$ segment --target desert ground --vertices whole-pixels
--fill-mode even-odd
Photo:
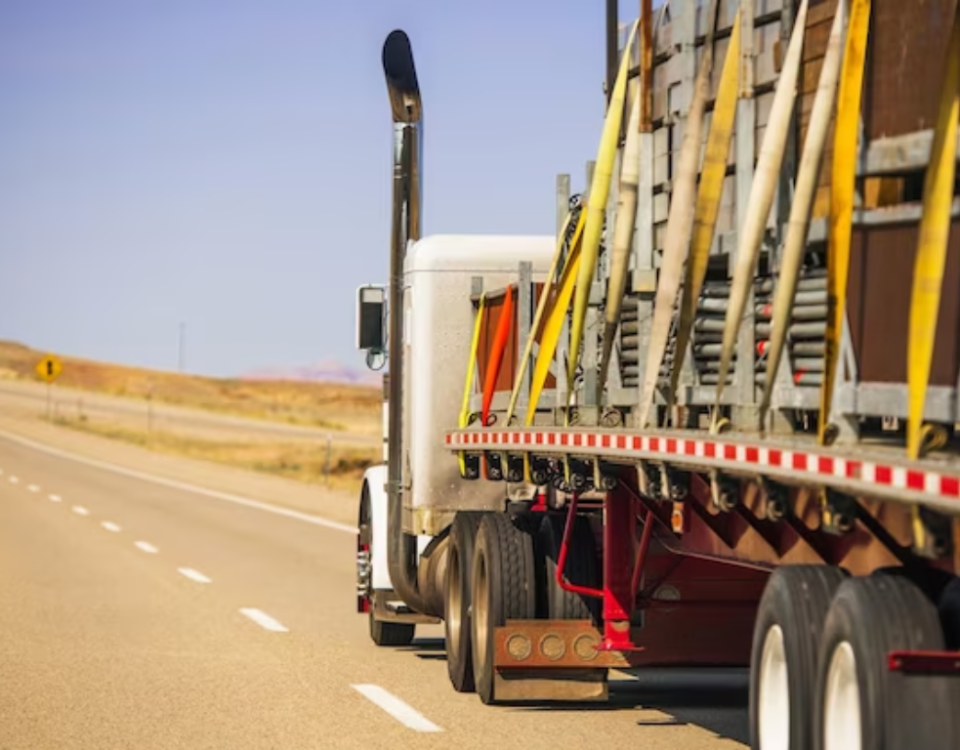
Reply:
[[[64,369],[52,386],[41,382],[33,369],[48,352],[9,342],[0,342],[0,411],[10,419],[43,421],[63,431],[76,431],[146,448],[154,452],[177,455],[346,490],[356,490],[364,469],[382,456],[382,395],[377,388],[329,383],[220,379],[157,371],[56,355]]]

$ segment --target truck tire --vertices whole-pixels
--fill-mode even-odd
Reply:
[[[565,591],[556,581],[556,573],[566,520],[564,516],[546,514],[542,520],[534,541],[537,575],[537,615],[547,619],[589,619],[599,623],[600,613],[599,609],[600,600]],[[563,577],[570,583],[594,588],[598,587],[598,569],[595,540],[589,519],[579,515],[575,520]]]
[[[369,614],[369,627],[370,637],[377,646],[389,646],[396,647],[409,645],[414,638],[416,625],[408,623],[400,623],[376,620],[372,611]]]
[[[484,516],[478,531],[474,553],[471,588],[473,600],[471,623],[473,663],[477,693],[484,704],[495,704],[494,675],[495,628],[503,626],[508,619],[533,619],[536,609],[534,560],[532,536],[507,515],[500,513],[489,513]]]
[[[375,620],[373,598],[376,594],[370,587],[369,570],[361,577],[360,564],[360,556],[364,550],[369,554],[373,540],[371,500],[368,487],[365,482],[361,496],[357,541],[358,549],[358,594],[361,594],[360,587],[361,583],[364,590],[362,594],[368,601],[368,624],[370,636],[375,645],[389,647],[405,646],[411,643],[415,634],[415,624]],[[365,565],[369,568],[369,556]]]
[[[938,609],[942,627],[944,632],[945,646],[948,650],[960,650],[960,578],[955,577],[943,590],[939,600]]]
[[[749,711],[751,746],[754,750],[806,750],[812,746],[812,727],[813,711],[810,687],[815,682],[820,636],[833,595],[846,576],[841,569],[823,565],[791,565],[778,567],[770,576],[759,604],[754,630],[750,672]]]
[[[879,568],[871,575],[889,575],[905,577],[917,586],[937,608],[944,636],[945,648],[949,650],[960,650],[960,578],[943,570],[926,568],[909,568],[901,566]]]
[[[472,603],[470,589],[475,540],[484,513],[467,511],[456,513],[451,529],[444,593],[444,627],[448,675],[455,690],[459,692],[473,692],[475,688],[472,660],[472,648],[470,614]]]
[[[888,669],[887,656],[890,650],[943,650],[944,640],[936,608],[916,585],[903,576],[874,575],[847,580],[839,587],[828,613],[821,638],[815,694],[815,746],[819,750],[900,750],[954,748],[960,746],[955,715],[960,702],[960,683],[952,676],[909,675]]]

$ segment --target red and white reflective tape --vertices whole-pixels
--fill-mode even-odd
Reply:
[[[581,450],[602,456],[604,451],[610,451],[611,456],[661,461],[700,459],[709,464],[721,462],[733,468],[780,474],[799,474],[809,480],[819,479],[825,483],[848,482],[891,490],[899,490],[954,501],[960,500],[960,465],[949,466],[950,472],[894,463],[881,456],[849,458],[790,447],[777,447],[747,442],[685,437],[673,437],[604,432],[570,431],[473,431],[447,433],[445,442],[450,448],[484,450],[513,446],[523,448],[543,447],[546,453],[565,452],[561,449]]]

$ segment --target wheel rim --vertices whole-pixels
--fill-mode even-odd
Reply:
[[[789,750],[790,742],[790,697],[788,675],[788,667],[784,645],[783,631],[779,625],[773,625],[768,630],[764,639],[759,670],[758,701],[758,723],[759,747],[763,750]]]
[[[475,666],[481,668],[486,662],[487,638],[489,627],[488,595],[489,585],[484,554],[479,549],[476,554],[476,575],[473,594],[474,600],[472,619],[475,634],[474,647],[478,664]]]
[[[827,674],[824,701],[824,750],[862,750],[860,700],[855,657],[853,649],[849,643],[845,641],[836,646],[832,654]]]
[[[451,548],[448,564],[451,584],[448,594],[448,610],[446,618],[447,630],[447,642],[446,647],[448,652],[458,658],[459,652],[462,624],[462,599],[459,552],[455,548]]]

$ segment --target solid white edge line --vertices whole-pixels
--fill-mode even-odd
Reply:
[[[83,516],[87,516],[90,514],[89,510],[82,506],[72,506],[72,510],[75,514]]]
[[[276,620],[260,610],[255,608],[241,608],[239,611],[248,618],[265,629],[274,632],[289,632],[288,629]]]
[[[201,573],[191,568],[178,568],[179,573],[189,579],[199,583],[204,583],[208,584],[213,581]]]
[[[48,496],[50,501],[57,502],[61,502],[62,498],[58,495],[54,494],[51,494]]]
[[[117,533],[121,531],[121,527],[113,522],[105,521],[100,524],[104,529],[112,532]]]
[[[320,517],[247,498],[204,488],[179,481],[167,479],[135,470],[128,469],[109,463],[87,458],[38,443],[0,429],[0,436],[11,441],[51,455],[125,476],[183,491],[189,492],[292,518],[316,525],[348,533],[356,534],[358,528]]]
[[[158,554],[158,549],[150,543],[143,541],[137,541],[133,545],[142,551],[151,554]]]
[[[380,686],[373,684],[353,684],[351,687],[396,719],[408,727],[419,732],[443,732],[441,728],[430,721],[419,712]]]

